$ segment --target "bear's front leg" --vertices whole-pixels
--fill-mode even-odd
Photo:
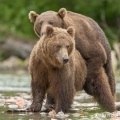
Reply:
[[[56,102],[55,107],[56,114],[57,113],[61,111],[65,113],[68,112],[68,111],[71,107],[71,105],[73,101],[75,90],[74,91],[74,86],[73,85],[69,86],[67,86],[71,84],[67,84],[66,86],[62,85],[59,87],[60,89],[56,91],[55,104]]]
[[[30,111],[37,112],[41,110],[43,100],[45,96],[46,91],[48,84],[47,85],[48,81],[47,76],[46,70],[47,71],[45,68],[45,65],[44,67],[42,63],[40,64],[35,66],[34,64],[34,66],[30,66],[31,76],[32,79],[31,84],[32,94],[33,100],[31,106],[26,110]],[[33,69],[34,68],[36,69]]]
[[[45,95],[45,91],[47,91],[39,84],[37,83],[39,82],[36,82],[32,81],[31,85],[32,89],[32,93],[33,99],[31,106],[26,110],[33,112],[37,112],[41,111],[42,103]]]
[[[46,112],[50,112],[51,110],[55,108],[55,101],[53,97],[52,97],[50,93],[47,93],[47,95],[45,107],[46,109],[45,110]]]
[[[40,112],[41,110],[42,104],[43,103],[38,100],[33,100],[33,101],[29,108],[27,108],[27,111],[30,112]]]

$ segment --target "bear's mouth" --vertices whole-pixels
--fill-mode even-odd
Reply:
[[[55,67],[60,68],[64,65],[62,61],[56,58],[57,59],[53,58],[55,59],[51,61],[52,65]]]

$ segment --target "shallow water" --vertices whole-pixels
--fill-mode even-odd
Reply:
[[[72,107],[68,114],[64,114],[61,112],[56,116],[51,116],[43,112],[41,113],[35,113],[19,112],[15,113],[11,112],[7,113],[6,111],[9,109],[12,109],[10,110],[25,108],[31,104],[30,82],[30,76],[27,74],[18,75],[16,74],[0,74],[0,120],[79,120],[120,120],[120,112],[116,112],[112,113],[106,112],[101,110],[92,98],[91,96],[87,95],[84,91],[77,93],[74,99],[74,101],[72,105]],[[117,93],[117,100],[119,103],[120,99],[120,77],[116,77],[117,83],[116,89]]]

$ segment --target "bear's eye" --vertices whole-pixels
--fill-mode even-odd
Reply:
[[[39,24],[40,28],[43,22],[41,21]]]
[[[66,48],[69,49],[70,47],[71,46],[67,45]]]
[[[60,45],[55,46],[58,48],[56,49],[59,49],[63,46]]]
[[[52,25],[53,25],[53,21],[49,21],[49,24]]]

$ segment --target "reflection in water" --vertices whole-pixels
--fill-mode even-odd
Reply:
[[[51,119],[48,115],[44,113],[45,114],[33,113],[35,114],[31,114],[29,119],[30,119],[33,120],[31,119],[36,120],[51,120]]]
[[[40,113],[31,113],[23,112],[25,113],[18,112],[13,114],[12,112],[8,114],[8,113],[4,112],[9,109],[15,109],[20,107],[20,105],[24,107],[25,107],[31,104],[30,84],[30,76],[27,74],[22,75],[4,74],[0,74],[0,92],[1,90],[0,99],[0,120],[41,120],[79,120],[77,119],[84,120],[91,120],[89,119],[96,120],[104,120],[108,119],[108,120],[113,116],[115,120],[115,117],[120,116],[120,114],[119,112],[115,113],[104,112],[100,109],[92,98],[91,96],[87,95],[84,91],[77,93],[74,99],[71,110],[70,109],[69,114],[65,115],[57,116],[52,118],[52,117],[45,113],[44,112]],[[117,93],[117,99],[116,99],[119,103],[120,99],[120,77],[116,77],[117,83],[116,89]]]

